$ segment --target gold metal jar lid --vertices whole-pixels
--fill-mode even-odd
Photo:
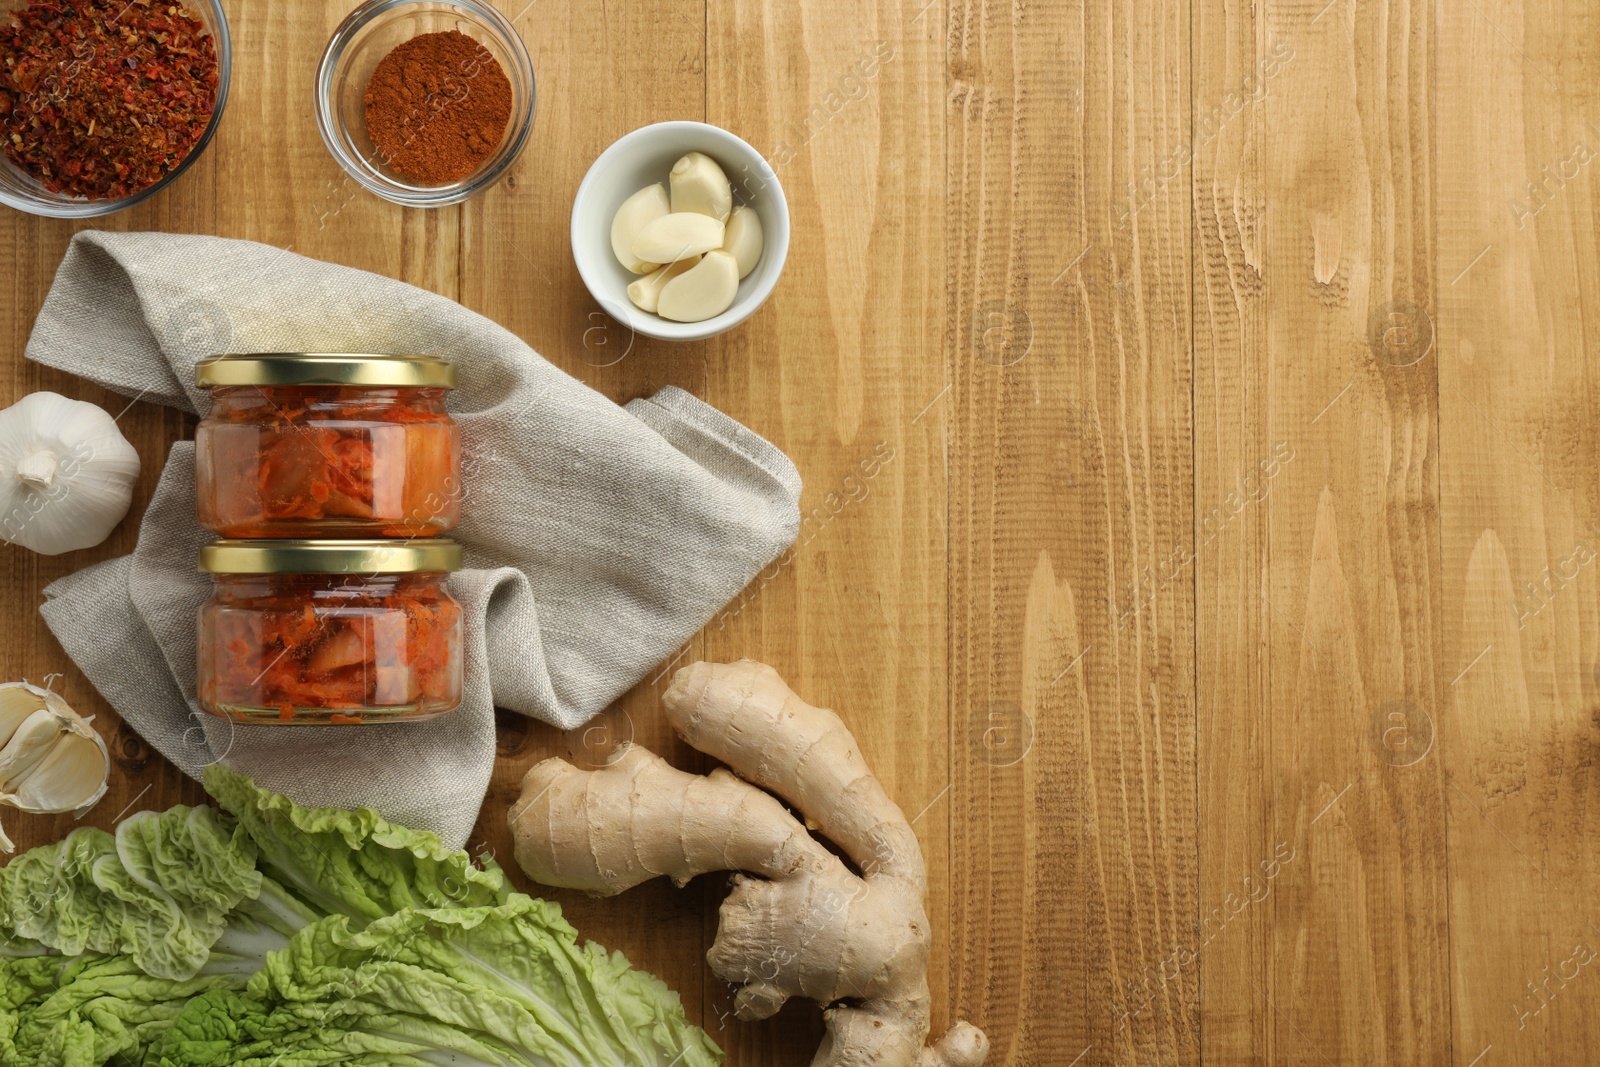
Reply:
[[[352,386],[434,388],[453,389],[458,384],[455,365],[439,357],[416,354],[387,355],[346,353],[251,353],[223,355],[202,361],[196,366],[196,384],[203,387],[250,386]]]
[[[455,572],[463,566],[461,545],[445,539],[375,540],[219,540],[201,548],[197,564],[200,571],[221,574],[344,574],[355,575],[442,572]]]

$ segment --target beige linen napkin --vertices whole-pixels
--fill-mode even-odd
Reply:
[[[582,724],[634,685],[694,633],[795,539],[801,482],[793,465],[776,447],[694,397],[672,387],[621,408],[553,366],[511,333],[453,301],[393,280],[250,242],[198,236],[85,232],[74,237],[35,326],[26,356],[131,396],[204,413],[208,396],[192,384],[195,362],[220,351],[428,352],[453,360],[461,378],[449,406],[464,430],[464,519],[452,534],[466,549],[466,568],[450,582],[466,613],[466,698],[458,712],[430,722],[347,728],[242,726],[205,716],[195,708],[195,610],[210,594],[210,579],[195,572],[195,552],[210,536],[195,523],[192,442],[174,444],[131,555],[92,566],[49,585],[41,613],[70,656],[119,713],[155,747],[191,775],[219,760],[308,805],[373,806],[393,821],[436,830],[452,847],[464,844],[479,809],[494,759],[494,706],[506,707],[566,729]]]

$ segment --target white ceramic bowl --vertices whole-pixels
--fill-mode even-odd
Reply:
[[[619,139],[598,157],[579,186],[571,213],[571,241],[575,262],[588,291],[608,314],[641,335],[676,341],[700,340],[731,330],[755,312],[772,292],[785,265],[791,227],[786,200],[778,177],[758,151],[734,134],[704,123],[672,120],[640,128]],[[701,151],[721,164],[732,185],[735,203],[749,206],[759,214],[765,243],[760,263],[740,284],[733,303],[724,313],[702,322],[678,323],[638,309],[628,298],[626,288],[636,277],[618,262],[610,246],[610,222],[623,201],[646,185],[666,182],[675,160],[692,151]]]

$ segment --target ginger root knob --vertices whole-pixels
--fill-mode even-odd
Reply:
[[[663,699],[669,720],[688,743],[731,767],[703,777],[680,771],[636,745],[603,769],[585,772],[554,758],[530,768],[510,817],[518,862],[531,877],[545,884],[611,895],[663,874],[681,885],[698,874],[721,870],[741,871],[720,910],[718,934],[706,957],[716,975],[740,986],[734,1006],[740,1019],[768,1018],[791,996],[803,996],[825,1005],[826,1034],[812,1067],[981,1067],[989,1044],[981,1029],[960,1021],[931,1046],[925,868],[920,848],[906,818],[872,773],[840,717],[804,702],[766,665],[743,659],[733,664],[697,663],[678,671]],[[816,841],[774,796],[786,801],[847,854],[855,871]]]

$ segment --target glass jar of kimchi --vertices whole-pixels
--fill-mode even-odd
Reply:
[[[451,529],[459,520],[461,499],[461,441],[459,427],[445,409],[445,397],[457,380],[454,366],[430,356],[279,353],[223,356],[199,363],[196,382],[211,391],[212,407],[196,432],[197,505],[200,525],[227,538],[432,537]]]
[[[216,541],[201,550],[198,569],[213,575],[213,596],[200,610],[197,689],[200,707],[217,716],[254,723],[351,724],[424,719],[455,710],[462,698],[462,611],[445,586],[448,574],[461,568],[461,547],[446,540],[394,541],[368,540],[278,541]]]

